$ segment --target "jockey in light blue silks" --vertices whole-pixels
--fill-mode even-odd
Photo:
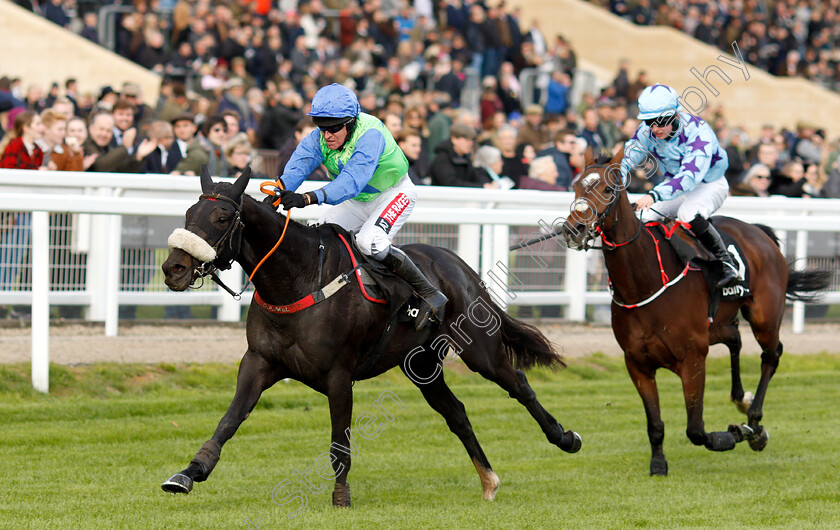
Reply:
[[[724,174],[728,166],[728,153],[720,146],[714,130],[703,120],[686,112],[679,103],[677,91],[665,85],[655,84],[644,89],[638,100],[639,113],[637,118],[642,121],[633,137],[625,143],[625,156],[621,165],[622,175],[626,175],[650,154],[656,159],[666,178],[634,204],[644,222],[672,218],[689,224],[700,242],[723,264],[721,277],[717,283],[717,288],[731,285],[737,278],[737,269],[718,232],[708,219],[723,203],[728,194],[729,186]]]
[[[362,112],[355,93],[347,87],[334,83],[318,90],[313,98],[310,115],[318,128],[299,143],[279,179],[284,187],[278,192],[285,209],[323,203],[335,205],[322,216],[318,223],[334,223],[350,231],[358,230],[356,241],[361,252],[380,261],[395,274],[409,283],[426,305],[417,318],[417,330],[423,328],[433,316],[438,316],[447,301],[447,297],[431,284],[422,272],[405,253],[390,243],[412,212],[417,198],[415,187],[408,176],[408,162],[392,135],[379,119]],[[331,182],[316,190],[301,194],[294,191],[322,163],[326,168]]]

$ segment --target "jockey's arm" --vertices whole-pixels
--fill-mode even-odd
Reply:
[[[631,171],[643,163],[646,158],[650,153],[650,146],[645,145],[639,139],[634,137],[624,143],[624,157],[621,162],[620,170],[623,177],[627,178]],[[640,135],[638,129],[636,135]]]
[[[711,156],[699,153],[699,152],[690,153],[691,148],[689,145],[688,152],[684,154],[682,158],[683,162],[678,173],[671,178],[665,180],[661,183],[653,188],[650,193],[657,202],[660,201],[673,199],[696,188],[706,175],[710,168],[711,162]]]
[[[355,197],[365,191],[382,191],[380,190],[364,190],[378,166],[380,158],[385,148],[385,140],[381,132],[375,129],[369,129],[359,138],[347,163],[333,181],[329,183],[315,193],[319,203],[325,203],[334,205]]]
[[[284,189],[295,191],[300,185],[324,160],[320,148],[320,133],[318,129],[315,129],[298,144],[285,167],[284,173],[280,178],[283,185]]]

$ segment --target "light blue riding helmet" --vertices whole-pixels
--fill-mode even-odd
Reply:
[[[351,89],[336,83],[319,88],[312,100],[311,110],[307,115],[312,117],[316,126],[332,126],[346,121],[350,118],[357,117],[361,110],[357,97]]]
[[[679,95],[674,89],[668,86],[660,84],[655,84],[644,89],[638,100],[639,113],[636,119],[646,120],[673,115],[683,110],[678,100]]]

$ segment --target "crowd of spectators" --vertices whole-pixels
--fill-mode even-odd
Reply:
[[[409,158],[411,179],[420,184],[511,189],[567,190],[582,167],[585,148],[612,150],[632,136],[637,126],[635,102],[648,81],[643,70],[631,75],[629,61],[621,61],[614,81],[600,92],[584,94],[581,101],[571,101],[571,89],[576,73],[576,56],[571,44],[559,35],[546,37],[535,20],[525,27],[517,11],[501,2],[487,5],[467,0],[446,0],[437,4],[420,0],[331,1],[327,10],[321,0],[265,2],[155,1],[135,0],[131,11],[120,15],[115,52],[163,75],[159,101],[146,103],[138,85],[104,86],[96,93],[80,93],[73,78],[46,88],[3,77],[0,84],[0,126],[13,138],[15,116],[24,111],[39,112],[44,123],[56,123],[56,114],[67,118],[37,141],[45,153],[55,149],[79,154],[72,163],[90,171],[146,172],[193,175],[206,163],[214,175],[235,176],[249,163],[264,171],[254,171],[254,178],[275,177],[281,173],[296,144],[315,127],[305,116],[315,90],[334,81],[355,89],[364,111],[380,117]],[[728,177],[733,194],[840,197],[837,143],[825,138],[824,132],[803,121],[794,132],[768,124],[758,138],[751,138],[712,108],[703,117],[713,125],[730,157]],[[734,20],[745,20],[740,40],[764,22],[787,20],[802,25],[807,10],[803,57],[815,42],[835,43],[840,28],[813,23],[816,12],[829,21],[839,0],[806,10],[803,2],[765,4],[730,2],[655,5],[639,0],[610,3],[612,11],[642,23],[667,21],[695,34],[699,25],[688,23],[699,9],[702,20],[710,14],[726,34]],[[74,0],[52,0],[38,9],[51,20],[94,39],[98,3],[76,4]],[[546,73],[543,98],[523,95],[518,75],[527,67]],[[473,106],[464,99],[467,75],[478,76],[480,91]],[[255,149],[278,151],[279,167],[260,165]],[[634,178],[631,191],[644,191],[658,182],[654,179]],[[760,163],[770,171],[771,183],[762,190],[763,171],[754,170]],[[58,158],[46,156],[42,166],[56,169]],[[750,58],[753,49],[746,41],[741,50]],[[313,178],[326,179],[322,168]]]
[[[840,0],[815,1],[806,0],[714,0],[710,2],[693,0],[591,0],[621,17],[638,25],[663,25],[673,27],[705,43],[716,46],[729,53],[733,53],[733,44],[737,43],[741,53],[748,63],[777,76],[794,76],[803,77],[830,90],[840,91]]]

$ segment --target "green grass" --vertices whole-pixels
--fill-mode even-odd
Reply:
[[[297,501],[281,506],[272,501],[272,490],[284,480],[296,482],[296,473],[310,468],[329,445],[329,421],[326,398],[297,383],[279,383],[269,390],[225,450],[212,476],[186,497],[162,493],[160,483],[185,466],[212,431],[232,398],[236,369],[233,365],[114,365],[51,367],[52,394],[46,397],[30,390],[27,365],[0,365],[0,528],[356,528],[768,528],[837,528],[840,524],[840,420],[838,416],[840,355],[787,356],[773,380],[765,406],[765,422],[772,435],[767,449],[755,454],[744,443],[727,453],[713,453],[691,445],[684,435],[685,413],[678,378],[661,370],[659,379],[670,477],[648,477],[649,450],[642,406],[619,359],[596,356],[574,361],[562,372],[535,371],[529,376],[542,403],[565,426],[582,434],[583,451],[571,456],[550,445],[526,411],[496,386],[475,375],[446,372],[454,392],[464,402],[480,443],[503,483],[494,503],[483,502],[479,480],[459,441],[398,371],[355,385],[354,413],[377,412],[372,403],[384,390],[394,392],[407,407],[388,406],[394,418],[376,439],[357,439],[358,449],[350,475],[354,508],[334,511],[330,505],[332,484],[309,473],[317,494],[306,491],[307,507],[293,520],[285,515],[301,506]],[[728,365],[726,359],[710,359],[705,414],[707,428],[718,431],[743,418],[728,401]],[[758,358],[743,359],[744,381],[753,391],[758,375]],[[278,491],[278,500],[301,486],[290,486]]]

